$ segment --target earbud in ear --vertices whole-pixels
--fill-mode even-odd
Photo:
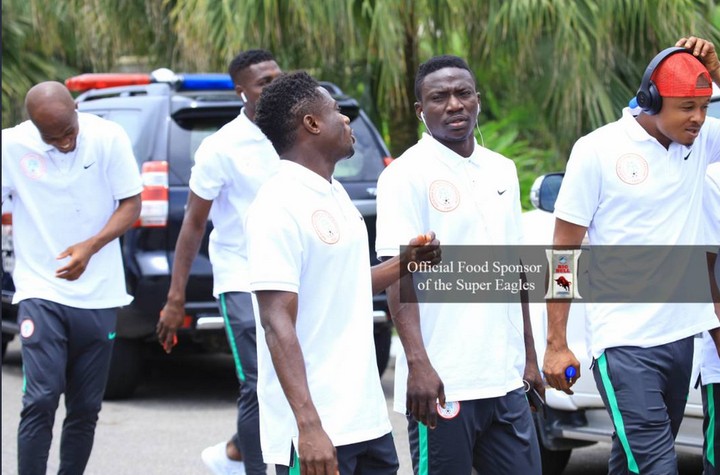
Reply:
[[[478,109],[477,114],[479,116],[481,112],[481,107],[482,106],[478,105]]]
[[[244,92],[241,92],[240,96],[243,101],[244,102],[248,102],[247,98]]]

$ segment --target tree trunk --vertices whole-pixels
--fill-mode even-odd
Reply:
[[[412,1],[408,3],[409,11],[405,17],[404,28],[404,40],[403,51],[405,75],[403,80],[401,100],[391,105],[390,111],[389,126],[391,139],[390,144],[391,153],[395,158],[416,143],[418,138],[418,121],[415,113],[414,104],[416,100],[414,90],[415,75],[419,66],[418,52],[417,21]]]

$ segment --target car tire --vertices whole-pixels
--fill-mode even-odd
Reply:
[[[381,377],[388,366],[390,355],[390,350],[392,339],[392,325],[387,323],[383,324],[375,325],[374,337],[376,353],[376,357],[379,374]]]
[[[569,461],[572,451],[571,449],[563,450],[550,450],[546,448],[540,442],[540,448],[542,467],[542,475],[561,475],[565,469]]]
[[[138,340],[132,339],[118,338],[114,343],[112,358],[104,395],[104,400],[115,400],[126,399],[132,396],[140,381],[142,370],[143,359],[142,350],[142,342]]]

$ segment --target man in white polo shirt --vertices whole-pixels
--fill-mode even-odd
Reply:
[[[66,412],[60,444],[60,473],[83,474],[92,449],[95,428],[106,384],[115,334],[117,309],[133,300],[126,292],[122,258],[118,238],[139,218],[141,181],[129,138],[120,126],[90,114],[78,113],[69,91],[59,82],[43,82],[29,89],[25,104],[30,120],[2,132],[2,201],[12,199],[15,261],[13,278],[16,289],[13,303],[19,303],[18,313],[25,385],[18,435],[18,473],[23,474],[45,474],[56,411],[61,393],[65,395]]]
[[[703,456],[704,466],[703,475],[716,475],[720,473],[720,415],[717,411],[720,407],[720,358],[714,342],[708,332],[703,332],[703,349],[701,367],[701,389],[703,402],[704,418],[703,426],[704,438]],[[706,242],[715,252],[715,260],[714,275],[717,294],[714,303],[715,312],[720,320],[720,266],[720,259],[717,259],[720,248],[720,163],[714,163],[708,167],[705,183],[703,206],[704,215],[706,226]]]
[[[213,271],[213,291],[224,319],[228,342],[233,356],[240,385],[236,431],[231,439],[206,448],[200,456],[215,475],[264,475],[266,471],[260,448],[257,397],[257,357],[255,324],[250,293],[247,261],[245,220],[247,211],[261,185],[278,170],[279,159],[272,145],[254,122],[256,103],[263,89],[282,73],[271,53],[264,50],[247,50],[237,55],[229,65],[229,73],[235,85],[235,91],[245,102],[238,117],[204,140],[196,152],[189,185],[188,203],[176,246],[169,292],[158,323],[158,336],[167,351],[171,351],[176,330],[183,322],[186,289],[191,267],[206,231],[208,216],[212,219],[213,229],[210,234],[208,249]]]
[[[407,414],[411,451],[415,474],[469,474],[474,466],[480,473],[540,474],[540,453],[529,405],[525,395],[523,379],[543,393],[528,316],[522,311],[520,303],[411,303],[414,290],[412,276],[407,275],[388,289],[390,309],[404,349],[396,364],[394,407],[396,411]],[[479,145],[473,136],[481,105],[473,74],[464,60],[454,56],[437,56],[421,65],[415,79],[416,113],[427,129],[420,141],[387,167],[378,181],[377,255],[382,258],[398,255],[400,244],[423,229],[433,229],[445,245],[516,245],[522,243],[519,186],[515,165],[512,161]]]
[[[642,110],[636,117],[626,108],[620,120],[605,126],[578,140],[573,149],[555,208],[554,246],[578,247],[587,231],[591,245],[646,245],[675,246],[704,244],[702,216],[702,190],[708,163],[720,160],[720,121],[706,116],[713,82],[720,82],[720,65],[713,43],[692,37],[679,39],[675,49],[665,50],[655,57],[646,70],[636,99]],[[710,304],[666,303],[594,303],[589,306],[588,323],[595,381],[614,424],[615,431],[609,473],[677,473],[674,442],[686,405],[692,364],[693,334],[719,326]],[[548,302],[548,342],[543,369],[549,385],[569,393],[575,378],[566,379],[566,367],[573,366],[580,373],[577,359],[568,347],[565,335],[569,302]],[[669,271],[658,267],[651,275]]]
[[[263,454],[266,463],[275,463],[277,474],[308,473],[320,475],[395,474],[399,466],[374,355],[372,312],[372,292],[379,292],[400,275],[399,259],[369,268],[366,226],[362,217],[339,182],[332,177],[336,163],[352,156],[354,139],[348,117],[342,115],[336,101],[307,73],[302,72],[278,78],[262,92],[255,119],[281,157],[280,171],[262,187],[248,214],[247,225],[251,287],[257,299],[258,339],[258,393]],[[412,240],[405,257],[438,262],[438,243],[431,234],[425,238]]]

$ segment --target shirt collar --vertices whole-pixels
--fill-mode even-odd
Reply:
[[[244,128],[248,130],[248,137],[258,142],[262,141],[267,139],[260,128],[248,117],[244,107],[243,107],[238,115],[240,122]]]
[[[331,193],[333,189],[337,186],[337,180],[333,177],[331,182],[329,182],[324,178],[318,174],[302,165],[286,159],[282,159],[280,162],[280,170],[284,173],[290,176],[307,187],[323,195],[327,195]]]
[[[631,140],[638,142],[647,141],[652,141],[662,146],[657,139],[649,134],[639,123],[636,118],[640,112],[640,108],[633,108],[625,107],[623,110],[623,114],[620,120],[621,124]],[[692,146],[688,146],[672,141],[668,150],[680,149],[680,153],[684,155],[692,149]]]
[[[464,157],[458,154],[438,141],[428,133],[424,132],[420,142],[425,146],[436,150],[434,156],[448,167],[452,169],[459,167],[464,164],[468,164],[481,165],[481,155],[483,148],[482,149],[474,138],[474,149],[472,154],[468,157]]]
[[[625,107],[622,112],[622,116],[620,120],[624,130],[626,130],[630,138],[634,141],[638,141],[655,140],[638,122],[636,118],[640,112],[639,108],[632,109],[628,107]]]

